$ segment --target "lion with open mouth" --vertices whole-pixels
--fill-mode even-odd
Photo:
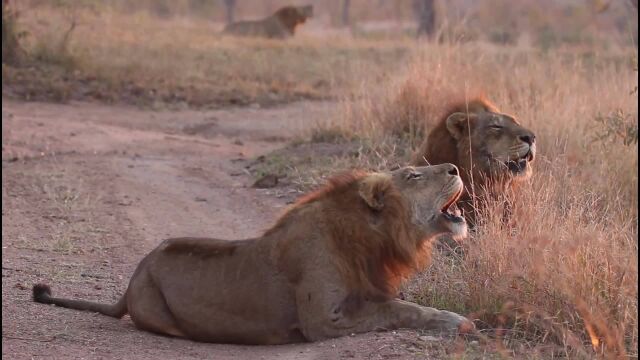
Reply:
[[[473,201],[473,195],[477,199],[496,198],[507,193],[524,180],[528,179],[533,171],[532,165],[536,156],[536,135],[530,130],[519,123],[514,116],[502,113],[485,98],[480,97],[467,102],[454,103],[445,113],[441,120],[432,130],[420,148],[413,163],[417,165],[451,163],[459,167],[466,190],[458,203],[470,224],[475,225],[478,203]]]
[[[466,236],[466,221],[452,206],[462,194],[463,186],[457,167],[450,163],[435,166],[406,167],[390,172],[369,173],[353,172],[332,178],[325,187],[300,199],[268,230],[259,238],[231,241],[207,238],[177,238],[165,240],[142,260],[133,274],[126,292],[116,304],[108,304],[52,297],[50,288],[43,284],[33,286],[34,301],[73,309],[91,311],[118,318],[128,313],[137,328],[156,333],[206,342],[252,344],[278,344],[319,340],[375,330],[404,328],[436,330],[451,333],[472,331],[474,324],[461,315],[395,299],[399,287],[403,281],[430,262],[431,242],[439,235]]]

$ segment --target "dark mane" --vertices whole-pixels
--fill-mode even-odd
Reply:
[[[322,199],[332,196],[332,195],[345,190],[349,187],[354,185],[357,181],[367,175],[366,172],[359,170],[352,170],[343,172],[328,179],[326,184],[316,190],[306,194],[297,199],[292,205],[288,207],[273,226],[265,232],[265,235],[269,235],[284,225],[287,219],[298,209],[304,205]]]
[[[294,206],[309,203],[325,197],[331,196],[332,193],[336,193],[344,190],[369,174],[361,170],[353,170],[351,171],[347,171],[331,177],[327,180],[327,184],[322,187],[321,188],[306,195],[297,200]]]
[[[421,234],[412,223],[412,213],[404,197],[395,187],[390,177],[358,171],[351,171],[332,177],[325,186],[301,198],[289,208],[273,227],[266,232],[265,237],[274,234],[282,229],[290,229],[302,221],[303,211],[308,205],[322,201],[318,221],[324,221],[329,239],[329,248],[333,251],[335,264],[350,290],[351,296],[350,302],[367,298],[373,300],[389,299],[395,296],[402,281],[430,260],[430,246],[421,242]],[[373,183],[376,192],[383,194],[384,206],[380,211],[373,210],[364,202],[359,193],[359,188],[365,178]],[[285,249],[292,244],[284,244]]]
[[[291,6],[285,6],[276,11],[273,16],[277,18],[289,31],[292,34],[294,34],[296,26],[306,21],[306,16],[300,13],[297,7]]]
[[[446,119],[452,114],[458,112],[468,113],[489,112],[500,113],[499,109],[493,104],[483,95],[478,95],[468,100],[456,100],[449,103],[446,107],[435,126],[430,132],[426,140],[420,148],[413,162],[416,165],[435,165],[445,163],[451,163],[460,165],[458,159],[457,141],[451,135],[447,129],[446,124]],[[423,158],[426,158],[427,164]]]

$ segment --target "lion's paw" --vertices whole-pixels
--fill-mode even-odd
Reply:
[[[456,313],[443,310],[441,310],[438,315],[438,329],[448,332],[461,333],[467,333],[471,332],[476,328],[472,321],[463,316]]]

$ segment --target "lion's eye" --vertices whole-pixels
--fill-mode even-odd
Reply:
[[[499,130],[503,128],[503,126],[499,125],[490,125],[491,130],[492,129]]]
[[[422,177],[422,173],[412,172],[407,175],[407,180],[416,179],[418,179]]]

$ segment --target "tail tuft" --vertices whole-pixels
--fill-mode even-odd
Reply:
[[[33,286],[33,300],[36,302],[43,303],[47,303],[51,295],[51,289],[48,285],[40,283]]]

